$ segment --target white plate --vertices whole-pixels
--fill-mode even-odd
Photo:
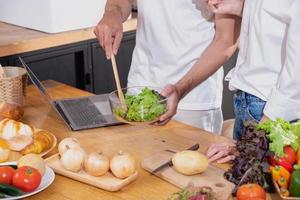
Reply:
[[[50,167],[46,166],[46,170],[44,175],[43,176],[40,184],[38,188],[33,191],[20,196],[7,196],[7,198],[0,199],[3,200],[12,200],[24,198],[30,196],[31,196],[40,192],[48,187],[53,182],[55,178],[55,174],[53,170]],[[10,163],[1,164],[0,166],[7,165],[16,165],[16,162],[8,162]]]

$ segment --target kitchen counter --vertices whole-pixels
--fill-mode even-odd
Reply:
[[[136,127],[138,126],[123,125],[72,132],[45,101],[36,89],[32,85],[27,88],[27,94],[25,110],[25,114],[22,121],[35,127],[47,130],[55,134],[59,142],[66,137],[72,136],[78,138],[81,142],[83,140],[97,150],[101,149],[106,154],[110,156],[121,149],[129,152],[133,154],[139,163],[146,157],[156,152],[168,149],[185,149],[198,141],[200,145],[200,151],[204,152],[209,145],[214,142],[221,142],[227,140],[224,137],[213,135],[200,129],[189,126],[172,120],[168,125],[164,126]],[[147,172],[138,166],[139,177],[132,183],[117,192],[108,192],[86,184],[58,175],[56,175],[55,181],[45,190],[29,198],[34,200],[47,199],[58,200],[56,199],[75,200],[87,199],[118,200],[165,200],[171,194],[180,189],[167,182]],[[53,99],[84,96],[92,95],[90,93],[53,81],[47,81],[44,83]],[[217,165],[226,170],[230,165]],[[279,199],[277,195],[267,199]],[[47,156],[56,153],[56,149]]]
[[[96,38],[93,32],[93,28],[89,28],[71,31],[54,34],[50,34],[21,27],[1,22],[0,23],[0,57],[8,56],[27,52],[59,46],[74,43]],[[135,30],[137,25],[137,20],[134,18],[123,23],[123,28],[124,32]]]

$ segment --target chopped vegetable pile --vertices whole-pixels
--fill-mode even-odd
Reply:
[[[125,113],[122,108],[118,108],[114,110],[115,114],[127,120],[127,121],[138,122],[150,121],[154,120],[161,115],[166,111],[166,102],[161,100],[165,99],[157,92],[146,87],[141,90],[143,91],[137,95],[131,95],[125,94],[125,101],[127,106],[127,110]]]

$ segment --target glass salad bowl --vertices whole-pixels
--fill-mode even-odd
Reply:
[[[122,91],[124,95],[126,105],[122,104],[119,99],[117,90],[110,93],[109,96],[109,101],[111,109],[116,119],[122,122],[129,124],[135,125],[152,124],[159,120],[159,117],[164,114],[167,110],[167,98],[160,95],[162,89],[157,87],[143,86],[138,86],[134,87],[123,88]]]

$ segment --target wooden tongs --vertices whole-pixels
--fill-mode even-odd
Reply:
[[[111,56],[111,60],[114,76],[116,84],[118,95],[121,105],[122,108],[126,113],[127,109],[127,108],[123,92],[121,87],[120,80],[118,72],[118,69],[116,63],[115,56],[112,52]]]

